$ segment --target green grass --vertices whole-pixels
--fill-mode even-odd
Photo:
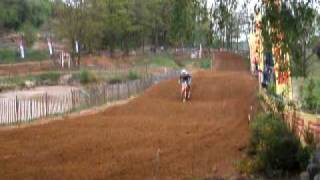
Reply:
[[[134,71],[129,71],[128,75],[127,76],[128,79],[131,80],[136,80],[140,78],[140,74]]]
[[[1,78],[0,81],[0,86],[15,88],[18,87],[24,87],[25,82],[28,81],[32,81],[38,83],[36,84],[44,85],[42,84],[50,85],[54,85],[58,84],[58,82],[62,74],[58,72],[54,72],[54,71],[52,72],[48,72],[40,74],[35,75],[21,76],[16,76],[8,78]]]
[[[312,60],[312,64],[311,64],[309,76],[316,77],[320,77],[320,59],[318,59],[318,58],[314,56]]]
[[[320,59],[318,59],[315,55],[312,60],[312,63],[310,67],[309,78],[307,79],[314,79],[316,86],[315,91],[315,95],[316,95],[318,100],[320,100]],[[306,85],[306,81],[305,83],[304,81],[300,83],[304,85],[305,87]]]
[[[18,57],[18,52],[12,50],[6,49],[0,49],[0,63],[7,63],[14,62]]]
[[[82,84],[87,84],[95,82],[97,82],[101,79],[99,79],[97,74],[94,72],[83,69],[78,72],[73,73],[72,75],[72,79],[76,81],[78,81]]]
[[[25,59],[21,59],[18,50],[12,49],[0,49],[0,63],[2,64],[11,63],[15,63],[27,61],[39,61],[44,60],[49,58],[48,52],[46,51],[42,51],[27,49],[25,53]]]
[[[210,69],[211,67],[211,61],[212,63],[211,59],[207,58],[205,59],[201,59],[200,62],[200,68],[205,69]]]
[[[39,80],[37,81],[50,81],[55,82],[57,83],[61,76],[61,73],[57,72],[49,72],[47,73],[41,74],[38,76],[35,77]]]
[[[176,63],[174,59],[168,56],[156,56],[150,59],[150,64],[154,66],[166,67],[175,68],[179,68],[178,64]]]

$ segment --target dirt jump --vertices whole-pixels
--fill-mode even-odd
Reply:
[[[180,103],[180,90],[177,79],[162,82],[150,88],[142,95],[123,105],[111,107],[100,113],[83,116],[79,118],[66,118],[62,121],[55,121],[48,124],[8,130],[0,130],[0,179],[69,179],[139,180],[149,179],[166,180],[178,180],[190,177],[211,177],[215,175],[227,177],[236,173],[235,164],[241,157],[248,141],[249,132],[248,121],[248,113],[250,113],[250,106],[256,104],[256,80],[251,77],[242,58],[238,56],[225,53],[216,54],[214,71],[202,71],[194,74],[191,103]]]

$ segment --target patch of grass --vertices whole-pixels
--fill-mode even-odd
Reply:
[[[47,72],[49,73],[45,73],[38,76],[39,80],[42,81],[49,81],[47,80],[54,82],[58,82],[59,78],[60,80],[61,74],[62,73],[56,72]]]
[[[17,60],[19,56],[18,52],[10,49],[0,49],[0,63],[12,63]]]
[[[40,61],[44,60],[49,59],[49,55],[47,51],[42,51],[30,50],[28,51],[27,49],[26,54],[26,59],[30,61]]]
[[[313,56],[312,59],[312,64],[310,68],[310,71],[309,76],[312,77],[317,78],[315,77],[320,77],[320,59],[317,58],[319,57]]]
[[[44,60],[49,58],[48,52],[44,51],[40,51],[36,50],[28,49],[25,50],[25,59],[21,59],[20,56],[20,51],[19,53],[18,49],[0,49],[0,63],[5,64],[22,62],[29,61],[39,61]]]
[[[138,73],[134,71],[129,71],[127,78],[130,80],[136,80],[140,78],[140,77],[139,73]]]
[[[39,85],[54,85],[58,84],[58,82],[62,74],[58,72],[56,72],[52,71],[54,72],[50,72],[34,75],[22,76],[18,76],[2,78],[0,80],[0,87],[4,87],[1,89],[8,89],[21,88],[25,87],[25,82],[28,81],[32,81]]]
[[[302,100],[303,108],[305,110],[311,113],[316,113],[320,112],[320,79],[314,80],[316,79],[311,78],[306,84],[306,82],[302,85],[304,86],[300,95]]]
[[[30,75],[26,77],[20,77],[20,86],[23,86],[24,82],[27,80],[36,82],[39,85],[54,85],[58,84],[58,82],[62,74],[61,73],[52,71],[52,72],[43,73],[38,75]]]
[[[185,67],[192,64],[195,60],[189,59],[181,61],[182,66]]]
[[[201,59],[200,62],[200,68],[205,69],[210,69],[211,67],[211,61],[212,63],[211,59],[206,59],[208,58],[204,59]]]
[[[168,56],[156,56],[150,59],[152,60],[150,61],[151,65],[165,67],[175,68],[179,68],[178,64],[176,63],[174,59]]]
[[[111,84],[116,84],[120,83],[125,79],[123,77],[119,76],[115,76],[111,78],[107,81]]]
[[[94,73],[87,70],[81,70],[78,75],[79,76],[75,78],[77,79],[78,78],[81,84],[86,84],[94,82],[97,82],[98,80],[97,76]]]

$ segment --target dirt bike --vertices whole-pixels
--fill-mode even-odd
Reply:
[[[182,83],[181,96],[181,97],[182,102],[185,102],[190,100],[190,95],[191,91],[190,93],[191,88],[190,85],[189,85],[186,83]]]

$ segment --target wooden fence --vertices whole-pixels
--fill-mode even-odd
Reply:
[[[12,99],[0,99],[0,125],[12,125],[30,122],[34,120],[61,114],[64,114],[79,110],[101,105],[115,101],[122,100],[138,94],[159,81],[166,80],[177,76],[179,74],[175,71],[170,71],[168,72],[156,75],[147,75],[140,79],[113,84],[103,83],[89,86],[85,88],[77,90],[72,90],[64,95],[60,96],[51,96],[46,93],[35,97],[26,98],[16,97]]]

